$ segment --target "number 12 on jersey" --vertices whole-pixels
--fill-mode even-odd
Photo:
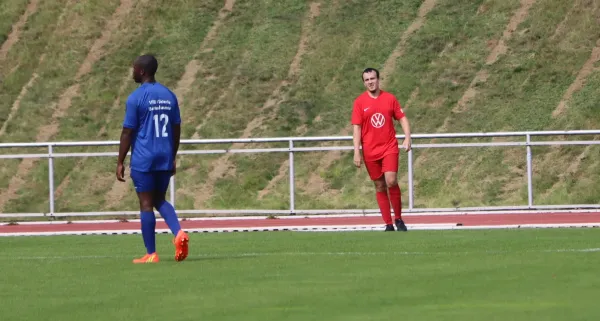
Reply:
[[[160,118],[158,114],[153,116],[155,127],[155,133],[156,137],[164,137],[168,137],[167,129],[167,125],[169,121],[169,118],[167,114],[160,114]],[[160,125],[159,123],[163,123],[162,130],[162,136],[159,135],[159,131]]]

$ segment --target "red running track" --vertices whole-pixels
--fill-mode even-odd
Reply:
[[[410,230],[411,225],[444,224],[451,224],[457,226],[471,227],[484,226],[515,226],[533,224],[596,224],[600,227],[600,212],[596,213],[530,213],[508,214],[472,214],[450,215],[407,215],[404,219]],[[379,225],[383,228],[383,222],[379,216],[329,217],[320,216],[307,218],[301,216],[292,218],[270,219],[243,218],[235,219],[212,219],[188,220],[180,222],[185,230],[198,229],[233,229],[242,228],[246,229],[261,228],[294,227],[299,228],[303,227],[354,226]],[[0,235],[15,235],[15,233],[37,233],[101,231],[124,231],[139,230],[140,226],[139,222],[121,222],[60,224],[49,222],[50,223],[10,225],[0,225]],[[156,230],[167,228],[163,220],[158,220]]]

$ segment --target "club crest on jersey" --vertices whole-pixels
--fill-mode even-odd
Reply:
[[[371,116],[371,125],[376,128],[380,128],[384,126],[385,122],[385,118],[383,114],[379,113],[376,113]]]

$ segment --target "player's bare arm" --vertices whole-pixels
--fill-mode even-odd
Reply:
[[[181,128],[180,124],[174,124],[172,128],[173,128],[173,136],[174,141],[173,148],[173,175],[177,174],[176,173],[176,162],[177,162],[176,158],[178,151],[179,146],[180,144],[180,140]]]
[[[119,152],[118,159],[117,163],[116,176],[118,180],[123,182],[125,181],[124,176],[124,161],[127,154],[130,148],[133,130],[130,128],[126,128],[124,127],[121,134],[120,139]]]
[[[411,133],[410,124],[406,116],[402,117],[399,121],[403,130],[405,137],[402,144],[403,147],[406,151],[407,152],[411,150]]]
[[[354,163],[356,167],[360,167],[361,166],[361,162],[362,160],[360,152],[361,138],[361,125],[353,125],[353,134],[354,154]]]

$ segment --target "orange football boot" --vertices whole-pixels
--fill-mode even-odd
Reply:
[[[157,254],[155,253],[151,253],[153,254],[147,254],[140,258],[132,260],[134,261],[132,262],[136,264],[149,263],[157,263],[159,262],[159,258]]]
[[[173,242],[175,246],[175,260],[178,261],[183,261],[188,255],[188,246],[189,238],[187,234],[182,230],[180,230],[174,239]]]

